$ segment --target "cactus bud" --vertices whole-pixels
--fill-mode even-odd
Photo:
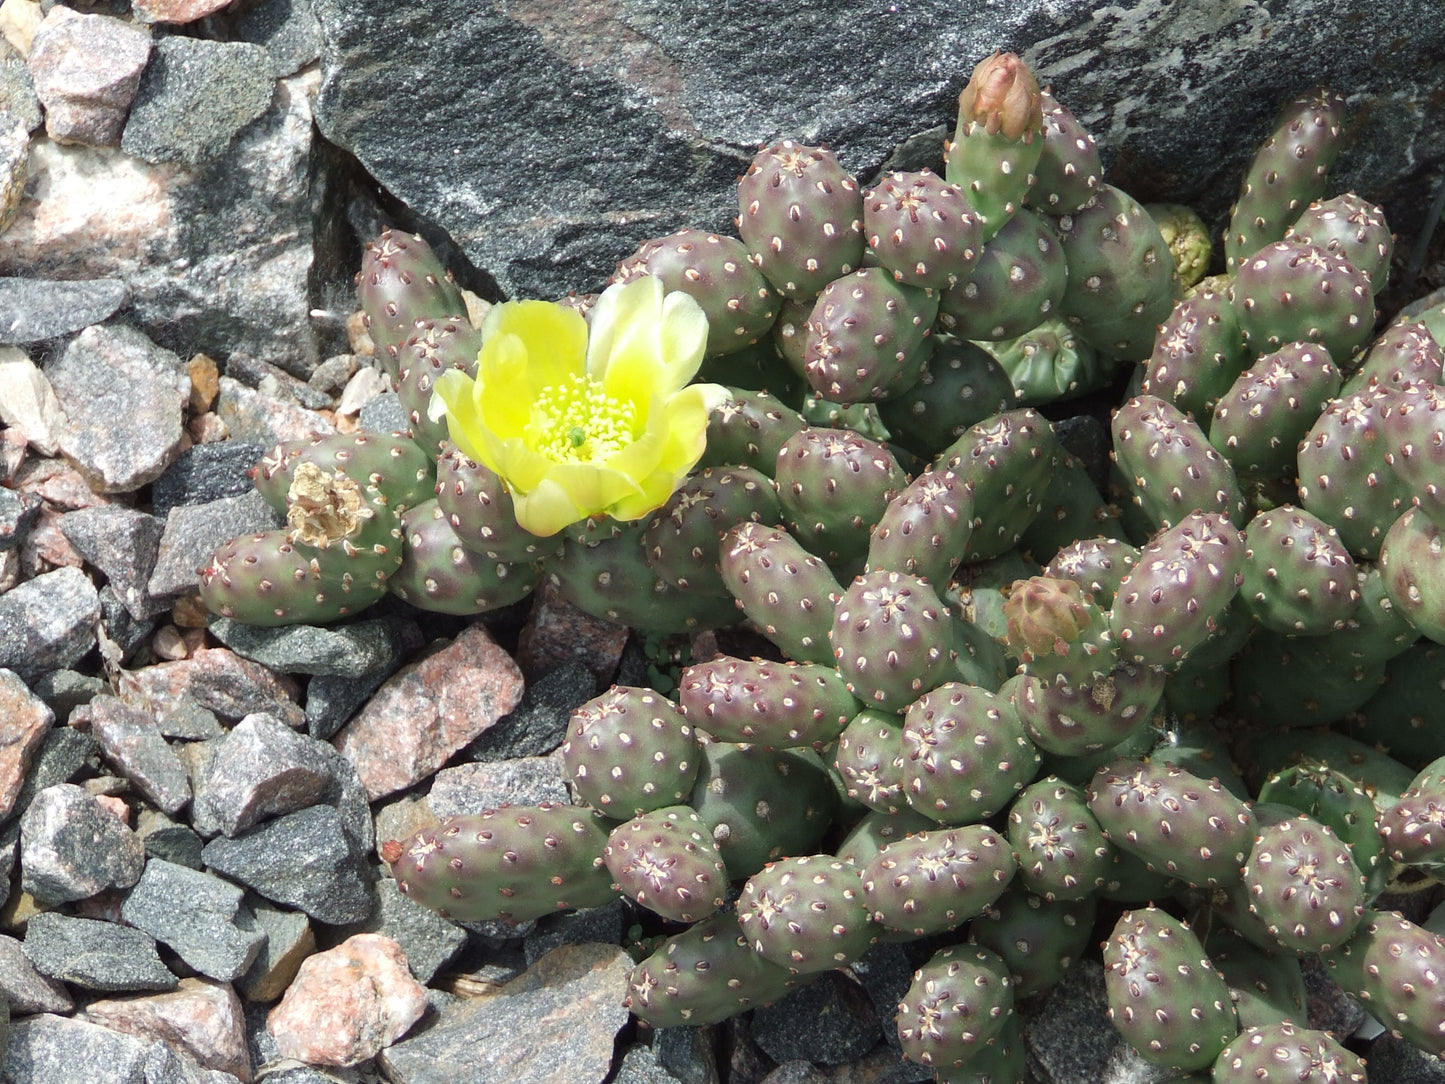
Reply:
[[[1003,133],[1008,139],[1030,141],[1034,136],[1041,133],[1043,120],[1040,89],[1034,75],[1016,54],[1008,52],[996,52],[976,66],[967,85],[959,97],[959,117],[965,123],[973,122],[982,126],[991,134]]]

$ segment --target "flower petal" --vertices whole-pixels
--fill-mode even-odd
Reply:
[[[493,337],[514,336],[524,345],[531,398],[546,386],[565,384],[572,377],[584,373],[588,346],[588,329],[586,321],[576,309],[550,302],[534,300],[503,302],[489,312],[482,326],[484,347]]]
[[[593,313],[593,336],[589,344],[588,372],[601,381],[607,394],[643,408],[656,397],[668,395],[687,384],[700,366],[707,337],[707,319],[699,304],[688,295],[678,292],[665,294],[660,278],[645,276],[626,285],[607,288]]]
[[[463,454],[495,471],[497,463],[487,450],[488,441],[474,394],[475,381],[458,370],[448,370],[437,379],[428,413],[433,420],[445,417],[450,438]]]

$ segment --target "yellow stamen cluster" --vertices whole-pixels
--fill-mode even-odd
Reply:
[[[531,442],[534,449],[554,461],[587,463],[601,461],[633,441],[636,410],[633,405],[606,394],[600,382],[584,374],[572,374],[565,384],[547,386],[538,396],[533,406]]]

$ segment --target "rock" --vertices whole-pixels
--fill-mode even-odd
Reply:
[[[237,497],[253,492],[254,488],[248,473],[265,455],[267,448],[260,443],[233,439],[213,444],[200,444],[184,450],[173,464],[152,484],[152,514],[163,521],[175,506],[202,504],[228,497]]]
[[[18,1016],[40,1013],[69,1013],[75,1006],[63,983],[39,973],[24,954],[21,941],[11,936],[0,934],[0,995],[4,996],[11,1014]]]
[[[473,1084],[547,1084],[564,1079],[571,1084],[599,1084],[610,1072],[616,1035],[630,1018],[622,1005],[632,964],[625,952],[616,945],[583,944],[558,947],[490,997],[463,1000],[441,1007],[436,1022],[426,1030],[383,1051],[377,1059],[385,1071],[412,1084],[448,1084],[462,1078]]]
[[[366,858],[346,830],[336,809],[320,804],[273,820],[235,839],[217,838],[206,845],[202,854],[203,862],[215,871],[250,888],[271,901],[296,907],[318,921],[330,924],[344,924],[364,920],[372,910],[374,900]]]
[[[125,283],[119,279],[107,278],[85,281],[64,281],[8,277],[0,279],[0,344],[29,344],[58,338],[106,320],[125,304],[128,295]]]
[[[199,589],[199,572],[220,545],[241,534],[273,529],[283,523],[282,516],[253,489],[239,496],[173,507],[169,511],[158,547],[154,570],[145,588],[153,599],[170,599]]]
[[[103,695],[75,711],[75,725],[88,730],[97,741],[103,755],[126,779],[130,780],[145,799],[163,812],[175,814],[191,801],[191,787],[185,768],[160,731],[153,716],[110,695]]]
[[[173,950],[186,964],[200,974],[221,982],[231,982],[245,973],[261,949],[265,935],[259,930],[242,930],[236,922],[243,895],[242,889],[208,873],[154,858],[146,863],[144,872],[121,906],[121,915],[128,924],[147,933]]]
[[[335,746],[353,762],[369,797],[373,800],[415,784],[439,769],[452,756],[516,706],[522,694],[523,679],[512,657],[492,640],[483,624],[469,626],[454,641],[395,674],[335,738]]]
[[[77,785],[62,782],[39,791],[20,819],[20,850],[23,888],[43,904],[53,905],[90,898],[109,888],[130,888],[140,878],[145,864],[143,845],[133,831],[100,804],[96,797]]]
[[[571,801],[565,778],[565,769],[557,757],[530,757],[504,761],[465,764],[440,770],[434,777],[427,801],[437,819],[478,813],[505,805],[534,805],[544,802],[567,804]]]
[[[128,700],[133,696],[140,698],[137,702],[153,712],[162,727],[175,711],[187,709],[192,701],[228,721],[235,722],[254,712],[268,712],[289,726],[300,726],[305,715],[295,701],[299,691],[293,682],[239,656],[224,648],[200,648],[187,659],[155,664],[133,672],[133,687],[125,692]]]
[[[152,938],[140,931],[114,923],[92,919],[68,917],[55,912],[42,912],[32,916],[27,924],[23,948],[26,956],[42,974],[91,990],[111,992],[174,989],[179,982],[161,961]]]
[[[383,878],[377,884],[378,906],[359,932],[380,934],[395,941],[400,947],[412,973],[419,982],[426,983],[464,948],[467,942],[467,934],[462,928],[403,895],[392,878]]]
[[[279,442],[328,435],[335,432],[335,427],[319,414],[271,391],[252,388],[226,375],[218,381],[219,391],[214,410],[233,438],[261,443],[269,447]]]
[[[30,137],[27,127],[20,118],[0,109],[0,233],[8,228],[17,216],[28,177]],[[0,311],[0,321],[4,312]]]
[[[13,550],[25,537],[37,522],[42,508],[42,500],[31,494],[21,495],[8,488],[0,488],[0,549]]]
[[[400,946],[391,939],[374,933],[355,934],[337,947],[306,959],[280,1003],[268,1014],[267,1028],[283,1056],[312,1064],[348,1067],[369,1059],[404,1035],[424,1014],[428,1005],[427,992],[410,974]]]
[[[283,673],[324,674],[356,679],[396,664],[399,645],[392,622],[384,619],[363,620],[332,627],[294,625],[275,628],[262,628],[219,617],[212,620],[209,627],[212,634],[238,654]]]
[[[142,841],[148,859],[158,859],[193,869],[201,869],[200,857],[203,844],[198,834],[189,826],[173,821],[158,810],[144,809],[138,816],[135,831]]]
[[[1115,1081],[1163,1080],[1169,1071],[1147,1065],[1108,1022],[1103,966],[1093,960],[1082,960],[1072,966],[1045,999],[1038,1013],[1025,1024],[1024,1037],[1030,1065],[1039,1084],[1076,1084],[1080,1081],[1110,1080]]]
[[[1392,1084],[1445,1084],[1445,1059],[1425,1051],[1406,1040],[1384,1033],[1365,1049],[1370,1074],[1376,1081],[1388,1081]]]
[[[630,901],[618,898],[602,906],[575,911],[554,913],[538,918],[524,938],[524,960],[529,967],[561,945],[587,944],[615,945],[623,942],[628,927],[637,917],[636,910]]]
[[[152,59],[143,76],[121,140],[122,151],[151,162],[179,162],[190,168],[219,157],[243,127],[260,117],[270,105],[274,89],[270,54],[261,46],[244,43],[212,41],[170,35],[157,41]],[[175,5],[194,7],[196,3]]]
[[[99,767],[99,748],[93,738],[69,727],[48,729],[35,755],[13,806],[17,809],[27,809],[37,793],[51,786],[72,780],[84,770]]]
[[[25,58],[6,40],[0,38],[0,109],[11,114],[24,126],[27,132],[33,132],[43,124],[43,114]]]
[[[118,145],[125,120],[150,55],[151,36],[135,25],[106,15],[80,14],[67,6],[52,7],[37,30],[27,59],[35,90],[45,111],[46,133],[58,143],[74,143],[104,146]]]
[[[1339,19],[1330,3],[1210,8],[1206,17],[1160,0],[1129,0],[1108,6],[1027,0],[1005,5],[927,0],[887,9],[819,0],[770,11],[762,24],[738,7],[701,0],[575,4],[562,19],[540,5],[477,10],[460,0],[429,6],[428,17],[455,30],[443,36],[417,33],[415,9],[403,3],[374,8],[341,0],[315,0],[326,44],[316,120],[327,138],[352,152],[391,195],[446,233],[511,296],[553,297],[596,288],[640,241],[687,226],[730,232],[736,209],[735,182],[760,144],[785,137],[829,145],[865,183],[884,168],[914,169],[939,162],[943,137],[953,131],[957,96],[975,65],[999,46],[1016,49],[1099,140],[1114,181],[1142,199],[1200,203],[1210,216],[1224,213],[1250,155],[1289,96],[1322,82],[1334,84],[1371,116],[1371,130],[1341,169],[1339,191],[1354,189],[1378,203],[1400,194],[1414,211],[1390,225],[1413,236],[1434,185],[1423,173],[1441,156],[1445,133],[1420,123],[1419,106],[1445,79],[1445,31],[1430,0],[1360,9],[1346,35],[1320,34]],[[485,139],[466,139],[479,113],[488,117]],[[1309,50],[1280,50],[1279,41],[1314,42]],[[1245,70],[1269,73],[1263,82],[1238,77]],[[864,42],[867,63],[851,62]]]
[[[0,596],[0,667],[13,669],[22,679],[33,679],[47,671],[73,666],[96,644],[95,626],[100,617],[99,596],[90,579],[79,569],[66,567],[45,573],[18,585]]]
[[[132,0],[132,8],[137,19],[144,23],[159,23],[180,24],[191,23],[224,9],[233,0]]]
[[[253,1079],[241,1002],[229,986],[196,978],[183,978],[176,990],[160,994],[98,1000],[90,1003],[78,1017],[145,1040],[161,1041],[188,1054],[201,1066],[226,1073],[247,1084]]]
[[[521,757],[545,756],[556,750],[564,741],[572,712],[596,694],[596,682],[591,672],[580,662],[572,661],[561,665],[529,681],[516,709],[482,734],[467,748],[467,756],[478,761],[501,761]]]
[[[630,630],[615,622],[585,613],[561,597],[554,586],[545,582],[532,596],[527,622],[520,635],[517,657],[524,674],[531,680],[569,662],[580,662],[593,673],[597,689],[605,689],[614,682]]]
[[[754,1014],[752,1038],[776,1062],[800,1060],[821,1065],[843,1064],[862,1056],[882,1041],[879,1018],[870,999],[860,986],[841,972],[825,972],[815,981],[802,985],[774,1003],[760,1008]]]
[[[261,713],[245,716],[216,746],[202,790],[207,822],[215,824],[224,835],[231,838],[267,818],[292,813],[320,802],[336,782],[332,764],[337,752],[323,742],[295,733],[271,716]]]
[[[60,529],[89,565],[101,572],[135,618],[144,620],[155,616],[164,609],[151,598],[147,586],[154,569],[164,524],[153,515],[122,505],[108,505],[68,512],[59,520]]]
[[[14,808],[27,774],[55,719],[52,709],[28,688],[18,675],[9,670],[0,669],[0,818],[7,817]]]
[[[250,1002],[270,1002],[280,998],[294,978],[302,962],[316,951],[314,931],[308,917],[300,912],[278,909],[258,899],[254,899],[245,904],[237,917],[241,929],[257,931],[263,938],[261,948],[246,973],[237,980],[237,988]]]
[[[288,76],[316,60],[320,55],[321,29],[308,0],[262,0],[239,7],[240,11],[224,13],[236,39],[264,46],[271,56],[271,72],[276,77]]]
[[[362,405],[357,415],[358,423],[361,428],[384,433],[406,430],[409,426],[409,417],[397,394],[392,391],[371,397]]]
[[[0,238],[0,275],[68,279],[116,278],[125,281],[131,298],[130,318],[159,344],[189,356],[198,349],[220,359],[238,350],[277,364],[304,379],[335,344],[323,348],[311,315],[314,278],[325,279],[315,266],[318,246],[345,200],[313,208],[311,99],[318,76],[312,71],[279,82],[271,107],[237,136],[219,157],[190,171],[139,161],[117,149],[67,146],[40,140],[31,148],[29,184],[15,223]]]
[[[59,434],[65,423],[65,415],[50,383],[41,370],[20,349],[0,347],[0,422],[17,428],[23,432],[30,446],[42,455],[53,456],[59,451]]]
[[[79,1080],[91,1084],[234,1084],[234,1077],[199,1070],[190,1059],[176,1054],[159,1042],[147,1041],[88,1021],[47,1014],[14,1021],[10,1043],[4,1054],[3,1078],[29,1084],[68,1084]]]
[[[65,407],[68,424],[61,432],[60,448],[99,493],[129,493],[159,477],[180,452],[183,435],[182,414],[189,392],[189,380],[179,358],[150,341],[143,333],[122,325],[94,325],[81,332],[68,346],[60,358],[46,367],[46,374]]]

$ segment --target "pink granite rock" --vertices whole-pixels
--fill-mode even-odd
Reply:
[[[411,976],[405,956],[396,941],[383,935],[362,933],[351,937],[337,947],[306,959],[280,1003],[268,1014],[267,1027],[282,1056],[311,1064],[347,1067],[359,1064],[402,1037],[428,1008],[427,990]]]
[[[8,815],[12,810],[35,752],[55,720],[53,712],[42,700],[32,694],[26,684],[12,671],[0,669],[0,816]]]
[[[134,680],[122,688],[122,699],[150,712],[161,722],[182,706],[188,697],[225,719],[237,721],[254,712],[267,712],[295,729],[304,725],[304,711],[297,702],[298,688],[293,680],[273,673],[264,666],[247,660],[225,648],[202,648],[186,659],[141,668],[132,674]]]
[[[108,146],[117,145],[151,50],[151,37],[145,30],[120,19],[98,14],[80,14],[61,4],[52,8],[35,33],[28,63],[35,90],[45,110],[46,132],[56,142]]]
[[[511,655],[493,641],[483,625],[471,625],[450,644],[397,672],[337,735],[333,744],[353,762],[371,801],[403,789],[433,775],[448,759],[517,706],[523,691],[523,677]]]
[[[156,23],[181,24],[193,22],[221,10],[230,4],[232,0],[133,0],[132,11],[141,22]]]
[[[153,995],[104,999],[90,1003],[79,1018],[142,1038],[159,1040],[190,1053],[201,1067],[229,1073],[246,1084],[252,1080],[252,1067],[247,1043],[242,1003],[230,985],[199,978],[182,978],[177,990]]]

